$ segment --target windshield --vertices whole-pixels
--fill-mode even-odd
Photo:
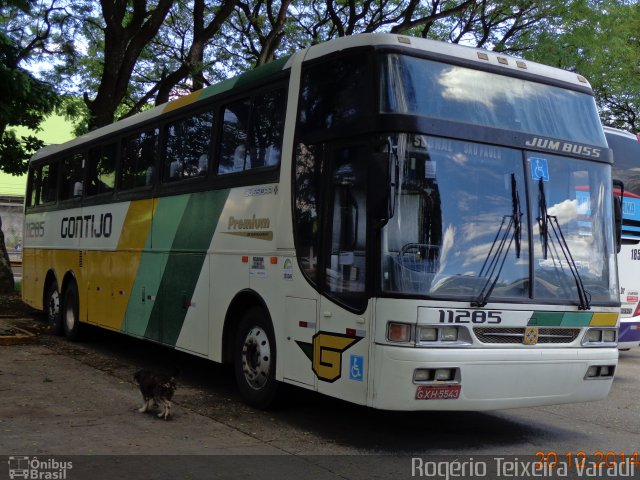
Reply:
[[[613,173],[613,177],[623,181],[625,193],[630,194],[634,197],[640,197],[640,141],[634,137],[624,136],[619,134],[606,132],[606,136],[609,146],[613,151],[614,158]]]
[[[593,97],[587,94],[530,81],[399,54],[386,54],[381,57],[381,92],[380,105],[383,113],[404,113],[534,134],[607,147]]]
[[[575,298],[581,294],[570,272],[572,260],[561,253],[562,244],[565,240],[587,294],[587,300],[601,302],[612,300],[617,294],[617,275],[612,258],[616,251],[612,243],[614,238],[612,220],[611,187],[608,180],[609,165],[583,161],[548,154],[532,153],[527,156],[529,176],[533,184],[530,190],[530,203],[534,220],[534,272],[536,280],[535,297],[547,299],[564,298]],[[545,225],[544,216],[551,216]],[[560,234],[556,234],[557,226]]]
[[[541,237],[538,181],[543,177],[547,216],[556,218],[592,302],[615,302],[616,280],[611,216],[602,213],[611,211],[611,189],[608,183],[608,165],[543,154],[526,155],[522,150],[414,134],[394,134],[387,137],[391,160],[396,166],[398,178],[394,214],[382,230],[382,287],[384,291],[411,295],[456,297],[481,304],[478,299],[488,292],[492,299],[537,299],[578,301],[578,288],[569,266],[571,259],[564,254],[555,236]],[[534,285],[530,281],[530,259],[533,265]]]

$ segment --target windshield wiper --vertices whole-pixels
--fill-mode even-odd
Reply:
[[[579,299],[579,310],[590,310],[590,294],[586,291],[577,267],[561,229],[558,221],[557,216],[549,215],[547,208],[543,179],[539,179],[539,215],[538,220],[543,250],[543,259],[548,260],[549,241],[551,238],[551,244],[555,253],[555,257],[559,258],[556,246],[553,241],[554,236],[559,245],[562,253],[569,266],[570,270],[575,282]],[[553,233],[553,237],[549,237],[549,226]],[[564,270],[561,262],[560,262],[560,270]],[[554,259],[554,267],[556,263]]]
[[[480,292],[476,300],[471,302],[471,307],[484,307],[488,302],[490,296],[499,278],[512,243],[515,239],[516,258],[520,258],[521,248],[521,223],[522,213],[515,174],[511,173],[512,214],[503,216],[502,221],[478,276],[482,278],[483,274],[487,279]],[[506,222],[506,226],[503,233],[503,228]],[[513,229],[513,234],[509,234]]]

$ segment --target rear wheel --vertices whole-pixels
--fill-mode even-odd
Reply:
[[[276,347],[272,325],[262,309],[254,307],[245,313],[239,325],[234,348],[234,367],[237,385],[243,398],[246,403],[257,408],[266,408],[274,403],[279,385],[275,377],[276,357]]]
[[[79,341],[81,334],[81,324],[79,318],[79,300],[77,287],[74,281],[71,281],[64,291],[62,310],[62,322],[64,326],[65,334],[70,341]]]
[[[57,281],[53,280],[48,287],[45,298],[45,310],[49,326],[52,333],[56,335],[62,335],[64,332],[64,328],[61,315],[61,301]]]

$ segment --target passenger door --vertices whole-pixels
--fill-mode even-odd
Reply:
[[[322,268],[323,294],[320,302],[319,327],[313,343],[314,352],[313,363],[314,372],[318,378],[318,391],[343,398],[361,404],[366,404],[369,359],[370,313],[367,291],[368,281],[368,221],[367,211],[368,161],[371,150],[366,144],[348,144],[327,149],[329,169],[325,186],[326,198],[325,209]]]

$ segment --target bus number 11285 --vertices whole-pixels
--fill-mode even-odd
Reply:
[[[485,323],[492,324],[500,324],[502,320],[501,316],[503,312],[499,311],[493,311],[475,310],[471,311],[467,310],[441,310],[439,312],[439,323],[448,323],[469,324],[467,323],[481,324]]]

